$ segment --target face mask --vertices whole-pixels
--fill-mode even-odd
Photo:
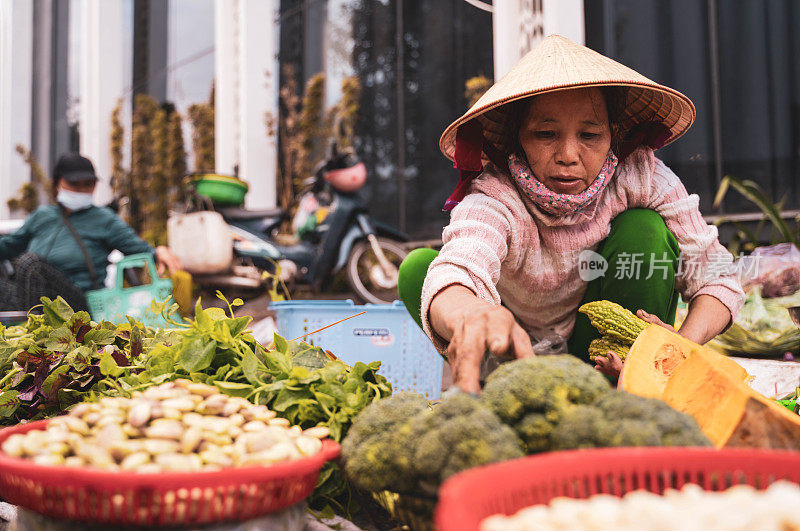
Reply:
[[[58,192],[56,201],[71,211],[79,211],[91,207],[93,204],[93,193],[82,193],[70,191],[62,189]]]

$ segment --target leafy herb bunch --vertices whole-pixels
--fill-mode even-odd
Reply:
[[[126,374],[112,380],[104,379],[96,388],[98,394],[128,396],[134,391],[177,378],[184,378],[216,386],[222,393],[243,397],[255,403],[267,406],[300,427],[326,426],[330,428],[332,438],[339,441],[345,434],[353,417],[371,402],[391,394],[392,390],[388,381],[378,373],[380,362],[358,363],[350,367],[319,347],[287,340],[277,335],[267,349],[258,343],[247,328],[251,321],[249,316],[233,317],[233,309],[243,303],[239,298],[229,303],[219,291],[218,296],[228,304],[228,312],[219,308],[202,308],[198,300],[193,321],[179,322],[172,319],[174,305],[154,302],[150,310],[160,313],[175,329],[149,341],[149,347],[143,356],[133,356],[129,365],[117,367]],[[134,329],[144,328],[138,322],[131,320]]]
[[[134,328],[130,324],[116,325],[108,322],[94,323],[86,311],[74,312],[62,298],[51,300],[45,297],[41,299],[43,313],[39,315],[29,314],[25,325],[0,329],[0,395],[0,424],[5,425],[49,417],[62,413],[70,406],[85,399],[90,390],[103,380],[122,374],[134,358],[142,352],[144,336],[155,337],[153,330],[142,327]]]

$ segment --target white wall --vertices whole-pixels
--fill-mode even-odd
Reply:
[[[193,129],[188,118],[188,110],[191,105],[208,101],[214,83],[215,67],[215,41],[215,0],[170,0],[169,7],[168,45],[167,64],[172,66],[167,76],[167,101],[172,102],[183,118],[184,145],[187,152],[187,170],[195,171],[192,142]]]
[[[119,1],[95,0],[84,0],[80,15],[82,19],[82,44],[79,57],[80,79],[80,109],[79,113],[80,151],[93,161],[97,173],[101,179],[95,192],[96,204],[107,204],[113,197],[110,181],[112,170],[110,150],[111,116],[119,98],[123,93],[127,79],[126,72],[130,71],[130,58],[124,54],[124,42],[125,28],[123,23],[122,6]]]
[[[239,108],[238,104],[239,80],[238,56],[239,14],[239,0],[215,0],[215,149],[216,171],[223,173],[232,174],[235,166],[239,161],[238,120]]]
[[[546,36],[552,34],[559,34],[581,44],[585,41],[583,0],[542,0],[540,11],[535,0],[496,0],[493,5],[494,80],[498,80],[514,66],[519,59],[532,49]]]
[[[543,0],[543,9],[544,27],[545,35],[557,34],[570,39],[580,44],[585,44],[585,22],[584,15],[583,0]]]
[[[8,219],[10,215],[6,203],[8,199],[14,196],[21,185],[30,181],[31,175],[29,167],[16,152],[15,146],[21,144],[30,150],[32,133],[31,124],[32,84],[33,2],[26,0],[2,0],[0,4],[0,219]]]
[[[277,136],[268,136],[265,124],[266,113],[270,112],[277,120],[278,112],[278,84],[279,76],[277,55],[279,31],[277,21],[280,3],[276,0],[215,0],[215,70],[216,74],[215,113],[215,141],[216,171],[232,175],[238,163],[239,177],[248,182],[250,188],[246,200],[246,207],[251,209],[270,208],[277,204]]]

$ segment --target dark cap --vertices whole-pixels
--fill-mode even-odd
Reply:
[[[53,176],[53,180],[57,182],[62,179],[71,182],[76,182],[90,180],[98,180],[92,162],[87,158],[82,156],[75,151],[70,153],[66,153],[60,156],[55,166]]]

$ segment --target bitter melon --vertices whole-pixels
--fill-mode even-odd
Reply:
[[[631,345],[642,331],[647,327],[648,323],[639,318],[631,312],[618,304],[607,300],[588,302],[578,309],[588,316],[592,325],[604,336],[608,336],[626,345]]]
[[[608,336],[603,336],[603,337],[592,340],[589,345],[588,351],[590,359],[594,361],[596,357],[600,356],[607,357],[607,353],[609,350],[614,351],[623,362],[627,356],[630,349],[630,346],[621,343]]]

